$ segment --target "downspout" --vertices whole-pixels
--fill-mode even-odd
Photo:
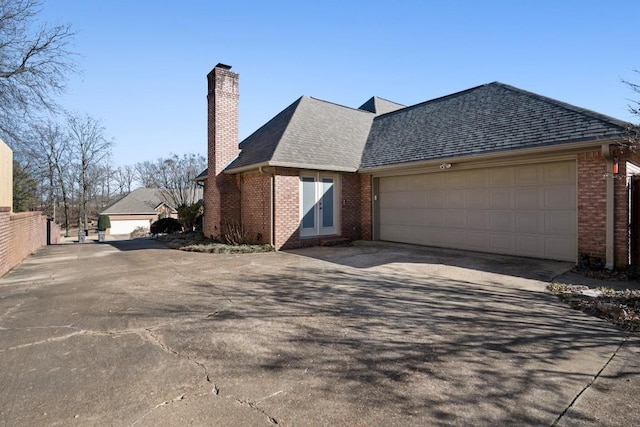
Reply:
[[[263,171],[263,166],[259,166],[259,172],[262,174],[270,177],[270,193],[269,191],[270,197],[270,244],[275,247],[274,213],[274,184],[275,174],[270,173]]]
[[[601,150],[606,163],[606,222],[605,226],[606,236],[605,244],[606,258],[605,268],[611,270],[613,269],[615,264],[614,253],[614,221],[615,211],[614,206],[615,200],[614,196],[615,192],[614,183],[614,176],[613,159],[611,147],[609,144],[603,144]]]

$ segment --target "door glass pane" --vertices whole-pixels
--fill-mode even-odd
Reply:
[[[315,228],[315,211],[314,207],[316,198],[315,193],[315,180],[311,177],[303,177],[302,180],[302,228]]]
[[[333,227],[334,220],[333,216],[334,210],[334,195],[333,178],[322,178],[322,198],[321,202],[322,214],[322,227]]]

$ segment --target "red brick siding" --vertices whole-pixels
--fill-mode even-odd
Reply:
[[[299,232],[300,218],[299,190],[300,182],[300,171],[296,169],[287,169],[277,168],[275,182],[275,243],[276,249],[288,249],[318,245],[323,236],[300,238]],[[339,202],[341,206],[339,235],[353,240],[371,238],[371,177],[354,173],[339,173],[340,191]]]
[[[222,175],[222,171],[238,155],[238,105],[239,95],[238,86],[239,74],[222,68],[214,68],[207,77],[208,83],[208,176],[205,187],[204,196],[205,211],[203,221],[204,235],[209,236],[219,237],[221,220],[238,222],[240,218],[240,194],[234,178]]]
[[[11,213],[9,208],[0,208],[0,277],[18,264],[25,258],[46,244],[47,221],[46,216],[39,212]],[[60,228],[54,223],[52,223],[51,237],[52,243],[59,243]]]
[[[586,254],[592,257],[600,257],[604,263],[606,259],[606,162],[599,151],[578,154],[577,167],[578,193],[577,197],[578,207],[578,255]]]
[[[640,166],[640,156],[635,153],[619,153],[614,153],[618,158],[619,171],[614,182],[615,212],[615,226],[614,230],[615,250],[614,254],[616,266],[624,266],[629,264],[629,224],[630,206],[629,202],[630,190],[630,183],[627,179],[627,171],[626,162],[628,161],[636,166]]]
[[[606,198],[607,164],[600,151],[578,154],[578,253],[601,258],[604,262],[606,258]],[[638,158],[634,155],[624,155],[617,152],[619,169],[618,174],[614,176],[614,262],[616,266],[624,266],[628,264],[629,254],[629,190],[626,175],[626,160],[637,164]]]
[[[372,211],[373,207],[372,200],[372,177],[369,175],[359,175],[360,181],[360,192],[359,196],[361,208],[360,215],[360,226],[361,234],[358,239],[367,240],[372,240],[372,226],[373,228]]]
[[[275,213],[274,223],[275,235],[274,244],[277,249],[297,248],[303,246],[305,242],[300,239],[299,232],[299,170],[295,169],[276,168],[275,172],[274,185],[274,209]]]
[[[241,182],[241,219],[243,227],[250,232],[252,236],[259,237],[259,243],[266,244],[270,243],[271,235],[271,191],[270,176],[259,172],[244,173],[240,178]]]

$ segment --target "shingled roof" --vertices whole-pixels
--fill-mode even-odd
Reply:
[[[370,112],[351,108],[309,97],[303,96],[297,100],[240,143],[241,153],[225,170],[229,172],[238,172],[249,167],[264,166],[275,166],[355,172],[358,168],[374,115]]]
[[[377,115],[385,114],[391,112],[395,111],[399,109],[405,108],[405,106],[382,98],[374,96],[361,105],[359,109],[371,112]]]
[[[390,165],[482,154],[587,141],[593,141],[621,137],[625,132],[626,123],[613,118],[500,83],[495,82],[378,116],[374,119],[362,159],[361,168],[370,168]]]
[[[156,209],[163,201],[159,192],[159,189],[151,188],[138,188],[101,212],[104,214],[151,214],[156,213]]]

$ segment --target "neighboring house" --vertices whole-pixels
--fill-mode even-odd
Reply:
[[[163,217],[170,217],[177,218],[177,210],[173,207],[169,205],[162,193],[163,190],[152,188],[138,188],[104,210],[100,214],[109,216],[111,226],[109,233],[113,235],[120,235],[129,234],[137,228],[141,227],[149,229],[151,223]],[[196,199],[202,199],[202,189],[197,189]]]
[[[238,145],[238,75],[220,63],[208,74],[208,168],[198,179],[205,183],[204,234],[217,237],[225,223],[238,223],[266,243],[282,249],[316,245],[333,238],[371,239],[577,262],[584,255],[600,259],[610,267],[638,261],[636,230],[629,227],[629,218],[640,213],[634,174],[640,174],[640,159],[621,147],[628,123],[497,82],[484,85],[408,107],[375,97],[356,109],[304,96],[290,105]]]

